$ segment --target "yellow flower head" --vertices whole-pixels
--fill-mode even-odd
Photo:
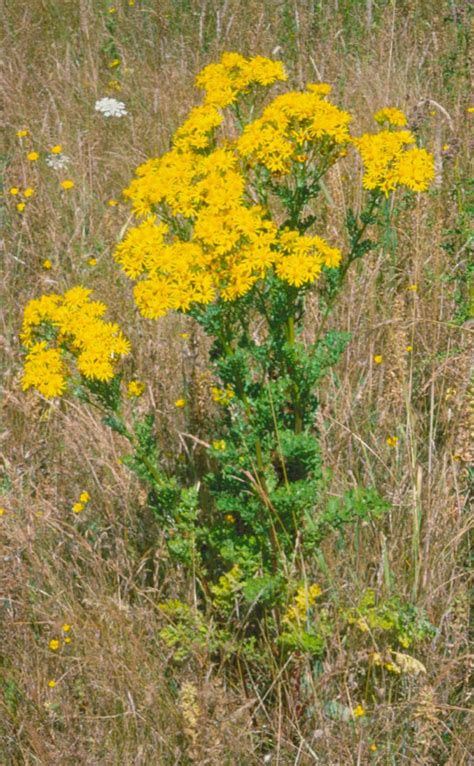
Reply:
[[[119,204],[117,199],[109,199],[107,204],[111,207],[115,207]]]
[[[51,680],[48,681],[48,687],[52,689],[57,685],[57,683],[56,681],[51,679]]]
[[[42,263],[42,267],[46,270],[50,270],[52,267],[52,263],[50,259],[45,259]]]
[[[186,403],[186,400],[182,398],[175,400],[175,405],[177,408],[181,408],[185,407]]]
[[[97,263],[97,259],[94,257],[90,257],[87,262],[89,266],[95,266]]]
[[[77,502],[73,504],[72,509],[73,513],[77,514],[81,513],[84,509],[84,504],[80,502]]]
[[[59,649],[60,645],[60,641],[57,639],[51,639],[49,642],[49,649],[52,651],[56,651]]]
[[[365,709],[359,704],[353,711],[353,716],[357,718],[360,717],[365,716]]]
[[[27,187],[23,193],[23,195],[26,199],[27,198],[31,197],[35,193],[33,188],[31,187]]]
[[[26,204],[25,202],[19,202],[21,203],[17,203],[16,207],[19,212],[23,212],[25,210]]]
[[[145,392],[145,386],[142,382],[134,380],[136,381],[130,381],[127,387],[127,394],[129,398],[138,398]]]
[[[20,138],[25,137],[29,135],[29,131],[25,129],[23,129],[16,132],[16,136]]]
[[[30,161],[37,161],[39,158],[39,153],[35,151],[32,151],[27,154],[27,159]]]
[[[114,58],[116,59],[111,60],[108,65],[109,68],[114,68],[118,67],[121,63],[121,60],[118,58]]]
[[[55,145],[50,149],[50,153],[56,155],[61,154],[62,150],[62,146],[60,145]]]
[[[70,179],[66,179],[60,183],[61,187],[65,190],[68,190],[73,188],[75,184],[73,183],[75,182]]]
[[[86,491],[81,492],[81,493],[79,498],[80,502],[85,504],[89,502],[90,498],[90,496],[88,492]]]
[[[398,437],[395,435],[388,437],[386,440],[387,445],[392,448],[395,448],[397,445],[398,441]]]
[[[377,364],[381,364],[383,360],[383,359],[382,355],[381,355],[377,354],[379,355],[374,355],[373,359],[376,365]]]
[[[18,195],[20,190],[19,189],[18,187],[12,187],[9,189],[9,193],[14,196]]]
[[[62,627],[62,631],[65,633],[68,633],[71,629],[71,625],[67,623],[64,623]]]

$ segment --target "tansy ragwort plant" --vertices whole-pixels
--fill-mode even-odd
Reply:
[[[304,92],[284,92],[262,107],[266,87],[288,79],[282,64],[262,57],[247,59],[236,53],[225,53],[220,62],[203,68],[195,81],[205,97],[175,133],[170,151],[141,165],[125,193],[137,219],[115,251],[114,258],[134,284],[133,295],[140,313],[148,319],[158,319],[173,311],[189,314],[213,340],[211,362],[217,385],[214,392],[220,413],[209,436],[208,465],[197,486],[186,488],[161,467],[151,416],[127,428],[121,415],[120,378],[115,369],[119,357],[129,352],[129,345],[116,325],[103,322],[104,304],[89,301],[89,291],[77,286],[63,296],[43,296],[26,307],[23,339],[27,350],[23,387],[35,386],[46,397],[62,395],[67,387],[106,410],[108,424],[125,435],[135,447],[127,464],[150,484],[149,502],[165,529],[172,553],[198,571],[204,595],[212,598],[211,584],[230,571],[238,571],[238,587],[254,604],[261,597],[274,604],[287,563],[298,542],[321,540],[314,532],[314,508],[321,477],[320,455],[313,427],[321,378],[338,360],[349,339],[346,333],[327,329],[327,321],[351,265],[375,247],[366,230],[375,231],[383,203],[401,185],[414,192],[426,191],[433,176],[433,159],[404,127],[407,119],[398,109],[383,109],[375,116],[383,129],[357,137],[350,135],[351,115],[329,101],[330,85],[310,84]],[[348,247],[343,251],[319,236],[315,197],[327,194],[323,176],[354,147],[361,155],[364,168],[363,186],[366,191],[362,211],[347,213]],[[312,345],[301,340],[306,296],[317,281],[322,320]],[[352,521],[351,513],[342,519],[333,514],[317,522],[319,532]],[[364,499],[357,505],[370,515],[371,502]],[[70,373],[73,358],[80,378]]]

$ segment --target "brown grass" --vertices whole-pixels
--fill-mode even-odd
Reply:
[[[469,502],[472,497],[472,454],[465,442],[472,437],[472,325],[467,324],[470,252],[468,244],[469,68],[470,5],[451,2],[274,1],[155,0],[117,1],[115,15],[99,0],[3,0],[4,58],[1,83],[7,105],[3,159],[3,185],[36,188],[22,216],[8,192],[3,212],[5,248],[2,287],[3,385],[0,544],[0,626],[2,651],[0,689],[0,764],[262,764],[326,764],[444,764],[468,766],[474,756],[469,734],[468,558]],[[184,450],[182,432],[197,432],[205,403],[206,346],[198,333],[193,344],[182,344],[179,332],[195,333],[190,320],[174,316],[155,324],[136,317],[127,284],[119,278],[110,254],[128,214],[125,205],[109,208],[107,200],[119,197],[139,162],[166,149],[174,128],[196,100],[194,73],[225,50],[276,56],[286,61],[294,88],[319,79],[333,83],[336,100],[356,115],[356,131],[369,127],[372,113],[386,104],[402,107],[419,127],[425,143],[437,152],[438,186],[401,217],[396,235],[353,272],[332,323],[351,332],[353,341],[323,392],[319,422],[325,461],[333,475],[331,493],[340,494],[350,486],[374,485],[393,507],[383,526],[363,529],[340,550],[332,539],[325,544],[323,562],[307,561],[307,567],[333,592],[353,604],[364,587],[392,588],[425,611],[438,632],[418,656],[428,671],[399,685],[385,672],[376,703],[359,726],[329,717],[325,699],[355,708],[368,650],[366,638],[350,643],[341,630],[332,637],[329,653],[317,669],[304,657],[294,657],[290,666],[275,667],[272,686],[265,689],[252,668],[242,684],[198,644],[190,660],[177,665],[158,632],[167,623],[157,604],[173,595],[193,605],[195,586],[191,575],[170,566],[160,532],[144,506],[142,489],[119,460],[125,448],[92,411],[71,401],[49,404],[20,392],[19,330],[24,303],[42,292],[85,283],[104,299],[133,341],[135,374],[149,383],[149,405],[157,412],[160,444],[171,462]],[[334,205],[325,224],[334,241],[341,241],[345,208],[356,204],[354,169],[348,165],[329,180]],[[72,163],[61,173],[25,159],[30,148],[43,152],[59,142]],[[94,113],[94,100],[108,93],[125,100],[130,117],[109,122]],[[189,384],[199,405],[190,424],[172,404]],[[84,488],[92,495],[86,517],[75,517],[69,508]],[[72,642],[54,653],[47,644],[70,622]],[[399,448],[390,451],[385,438],[403,434]],[[58,179],[73,178],[75,189],[61,192]],[[116,55],[123,61],[119,75],[107,66]],[[120,80],[122,91],[108,92],[110,77]],[[18,140],[14,133],[28,127],[31,136]],[[46,257],[54,264],[49,272],[41,267]],[[382,365],[373,364],[374,353],[383,355]]]

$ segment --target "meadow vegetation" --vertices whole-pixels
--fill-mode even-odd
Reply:
[[[469,629],[474,436],[474,276],[473,237],[471,47],[474,7],[451,0],[361,0],[242,2],[235,0],[34,0],[27,4],[5,0],[3,18],[4,67],[0,78],[8,106],[2,158],[4,252],[2,282],[2,396],[0,484],[0,763],[11,764],[355,764],[469,765],[474,755],[470,721],[472,654]]]

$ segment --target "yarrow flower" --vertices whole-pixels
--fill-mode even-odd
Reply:
[[[56,170],[62,169],[68,165],[70,161],[70,158],[64,154],[60,153],[58,154],[50,154],[46,157],[45,161],[48,166]]]
[[[89,300],[91,290],[78,286],[67,291],[63,296],[56,294],[44,295],[40,298],[31,300],[25,307],[21,339],[27,351],[24,366],[22,385],[24,392],[32,386],[47,398],[63,395],[71,375],[71,359],[75,359],[77,370],[86,380],[109,381],[114,377],[117,358],[130,354],[130,344],[117,324],[101,319],[107,309],[103,303]]]
[[[104,97],[96,101],[95,106],[95,110],[103,114],[107,117],[113,116],[116,117],[121,117],[128,114],[127,113],[124,103],[113,98],[108,97]]]

